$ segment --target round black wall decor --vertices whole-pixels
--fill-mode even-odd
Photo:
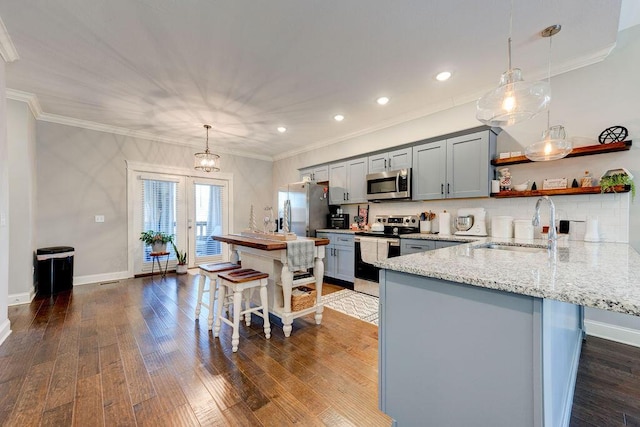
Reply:
[[[626,127],[620,126],[613,126],[604,130],[599,136],[599,141],[601,144],[605,144],[624,141],[628,135],[628,131]]]

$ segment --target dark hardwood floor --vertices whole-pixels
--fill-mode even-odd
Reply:
[[[571,422],[571,427],[612,426],[640,426],[640,348],[630,346],[594,337],[589,336],[583,344],[574,398]]]
[[[270,341],[264,338],[260,318],[254,316],[251,328],[242,327],[239,352],[231,353],[230,329],[223,324],[222,340],[214,339],[206,328],[206,309],[201,315],[202,323],[195,322],[196,275],[170,276],[165,280],[141,278],[102,285],[84,285],[51,298],[36,298],[31,304],[9,307],[9,315],[13,332],[0,348],[0,424],[10,426],[50,425],[54,426],[135,425],[266,425],[389,426],[391,420],[377,409],[377,327],[326,308],[322,326],[316,326],[312,316],[295,320],[292,337],[285,339],[277,319]],[[590,337],[583,348],[571,422],[571,426],[640,426],[640,349]],[[325,293],[340,289],[326,284]]]
[[[190,274],[178,277],[170,274],[166,280],[139,278],[109,284],[80,286],[51,298],[37,298],[31,304],[9,307],[9,316],[13,332],[0,347],[0,424],[11,426],[50,425],[54,426],[137,425],[268,425],[389,426],[391,420],[377,409],[377,327],[326,308],[322,326],[316,326],[312,315],[295,320],[291,337],[285,339],[279,321],[275,318],[270,341],[264,338],[261,319],[254,315],[251,328],[242,327],[239,352],[231,353],[230,327],[223,325],[221,339],[214,339],[206,327],[206,309],[201,314],[202,323],[194,322],[197,277]],[[328,284],[327,291],[337,290]]]

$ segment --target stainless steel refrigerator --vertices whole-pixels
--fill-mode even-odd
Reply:
[[[279,230],[282,232],[285,203],[286,199],[290,201],[289,220],[289,231],[294,233],[298,236],[315,237],[315,233],[317,229],[326,228],[327,215],[329,214],[328,195],[326,186],[317,184],[314,182],[298,182],[288,184],[278,189],[278,202]]]

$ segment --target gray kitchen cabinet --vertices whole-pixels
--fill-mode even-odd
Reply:
[[[435,241],[430,240],[416,239],[401,239],[400,243],[400,247],[401,255],[406,255],[414,253],[429,251],[435,249]]]
[[[368,173],[374,173],[395,170],[408,168],[412,168],[412,150],[411,146],[406,148],[386,152],[368,156]]]
[[[367,203],[366,190],[367,158],[362,158],[354,159],[329,165],[329,203],[334,204]]]
[[[413,200],[424,200],[454,198],[488,197],[490,193],[490,181],[494,170],[489,161],[495,156],[496,146],[496,134],[490,130],[486,130],[440,141],[431,142],[413,147]]]
[[[355,266],[355,248],[354,235],[339,233],[328,233],[323,232],[317,233],[317,237],[330,239],[330,244],[326,246],[324,264],[325,262],[325,276],[349,282],[354,282]]]
[[[304,181],[306,176],[310,181],[321,182],[325,182],[329,180],[329,165],[322,165],[303,169],[300,170],[300,179]]]

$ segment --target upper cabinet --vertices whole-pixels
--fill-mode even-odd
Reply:
[[[409,168],[412,166],[412,147],[401,149],[369,156],[368,159],[368,173],[375,173],[394,170]]]
[[[302,169],[300,171],[300,179],[305,181],[305,177],[311,181],[320,182],[325,182],[329,180],[329,165],[323,165]]]
[[[493,169],[489,161],[494,157],[496,149],[496,135],[491,130],[486,130],[445,140],[427,143],[413,147],[413,200],[426,200],[452,198],[487,197],[490,193],[490,185]]]
[[[366,190],[367,158],[363,157],[329,165],[329,203],[334,204],[367,203]]]

